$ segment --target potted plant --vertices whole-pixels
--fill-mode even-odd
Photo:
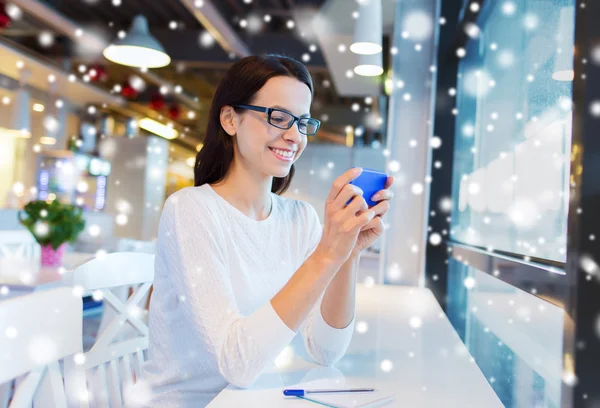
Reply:
[[[43,200],[33,200],[26,204],[23,210],[18,212],[19,221],[31,232],[41,247],[41,264],[44,266],[60,266],[62,263],[62,259],[67,242],[74,243],[79,235],[83,230],[85,226],[85,221],[82,216],[82,209],[75,206],[61,203],[57,200],[47,202]]]

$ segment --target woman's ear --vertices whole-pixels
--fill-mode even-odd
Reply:
[[[229,106],[225,106],[221,108],[220,115],[220,121],[221,125],[225,131],[228,135],[233,136],[237,133],[236,113],[233,107]]]

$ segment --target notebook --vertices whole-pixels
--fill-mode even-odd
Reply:
[[[394,394],[379,392],[381,391],[373,391],[375,392],[334,394],[309,394],[306,396],[300,398],[326,406],[336,408],[368,408],[383,407],[392,403],[395,398]]]

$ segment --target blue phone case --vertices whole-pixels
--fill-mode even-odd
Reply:
[[[361,175],[357,178],[349,183],[357,186],[363,190],[363,197],[368,205],[370,207],[375,206],[379,202],[372,201],[371,197],[377,192],[384,189],[388,176],[386,173],[370,169],[364,168]]]

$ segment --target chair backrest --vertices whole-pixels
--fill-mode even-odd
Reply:
[[[80,266],[65,276],[65,282],[77,288],[79,292],[93,292],[95,296],[103,298],[105,309],[112,311],[111,318],[91,349],[84,354],[85,360],[83,364],[65,363],[65,379],[74,390],[68,395],[77,395],[76,390],[86,387],[89,400],[72,401],[74,406],[88,407],[90,402],[93,406],[119,408],[123,406],[123,395],[141,374],[141,366],[146,357],[146,351],[148,347],[148,328],[142,319],[143,309],[138,305],[146,296],[153,282],[154,276],[154,254],[125,252],[108,254],[104,257],[96,258]],[[127,299],[121,299],[114,295],[113,290],[123,286],[136,288]],[[139,336],[124,338],[120,335],[130,324],[136,331]]]
[[[13,395],[8,407],[12,408],[31,407],[46,407],[67,408],[67,401],[59,361],[72,361],[82,350],[82,301],[80,297],[73,294],[73,288],[59,288],[16,297],[0,302],[0,384],[4,384],[7,389],[18,378]]]
[[[0,231],[0,257],[17,257],[29,259],[39,258],[41,252],[40,247],[31,233],[27,230],[10,230],[6,231]]]
[[[154,254],[155,252],[155,241],[148,241],[138,240],[127,238],[120,238],[118,241],[116,251],[119,252],[140,252]]]

